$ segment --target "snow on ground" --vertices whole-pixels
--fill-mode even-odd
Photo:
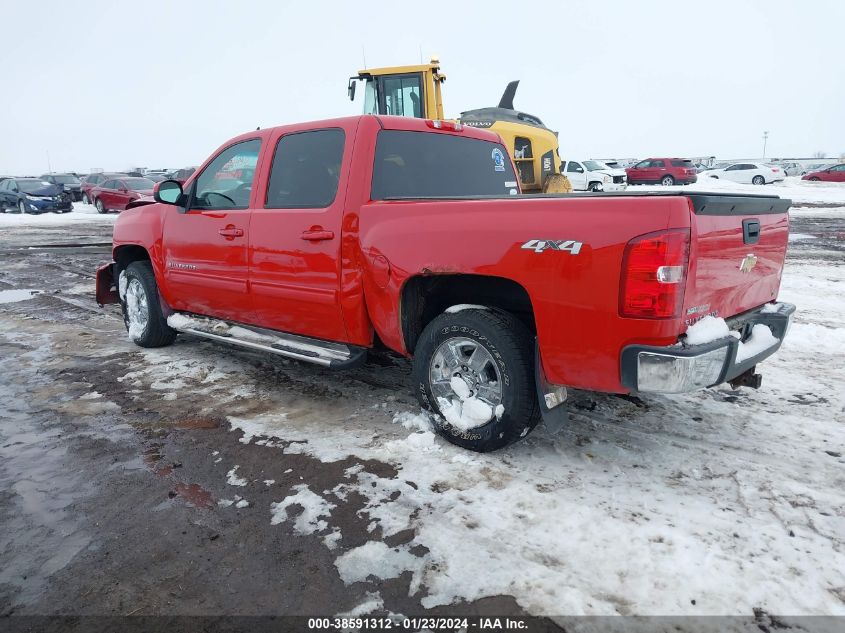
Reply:
[[[82,223],[96,223],[109,224],[114,222],[118,215],[113,213],[105,214],[98,214],[94,206],[78,202],[73,202],[73,211],[65,214],[48,213],[38,214],[0,213],[0,228],[27,226],[27,227],[48,226],[58,226]]]
[[[371,389],[365,397],[307,397],[254,384],[245,365],[223,347],[184,336],[173,348],[137,351],[145,359],[120,379],[130,390],[187,388],[208,394],[209,411],[228,410],[230,427],[253,449],[305,454],[328,463],[351,457],[390,463],[399,471],[396,477],[375,475],[361,467],[348,468],[344,481],[329,491],[306,485],[272,486],[268,500],[252,505],[272,523],[294,522],[298,530],[319,536],[336,555],[335,566],[345,583],[363,583],[378,596],[378,580],[410,574],[410,589],[428,607],[497,595],[510,595],[533,614],[751,614],[754,607],[781,614],[845,614],[845,369],[845,268],[838,262],[793,258],[786,267],[780,299],[799,306],[792,329],[778,354],[761,365],[762,389],[735,391],[726,386],[685,395],[643,397],[641,401],[587,393],[572,394],[569,422],[554,433],[542,425],[524,441],[497,453],[481,455],[460,450],[433,434],[430,417],[409,405],[389,422]],[[355,548],[345,544],[335,512],[341,501],[354,495],[364,501],[358,515],[367,521],[371,539]],[[333,388],[326,393],[351,393],[345,376],[300,366],[296,379]],[[412,529],[414,538],[392,548],[383,540]],[[221,471],[236,485],[238,467],[230,463]]]
[[[698,182],[688,185],[677,185],[670,187],[664,187],[660,185],[631,185],[628,190],[633,192],[650,190],[659,191],[669,190],[744,193],[767,195],[777,195],[781,197],[791,199],[796,206],[803,204],[841,204],[845,207],[845,183],[818,182],[804,181],[797,177],[788,177],[783,181],[759,186],[755,185],[736,183],[722,179],[716,179],[699,175]]]

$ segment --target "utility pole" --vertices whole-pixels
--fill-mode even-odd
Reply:
[[[766,155],[766,148],[769,131],[764,131],[763,134],[763,151],[762,158],[765,159]]]
[[[45,150],[48,164],[48,173],[52,173],[52,169],[50,159],[49,150]]]

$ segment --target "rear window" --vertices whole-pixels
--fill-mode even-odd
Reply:
[[[693,164],[691,160],[672,160],[671,162],[672,166],[679,167],[683,167],[692,168]]]
[[[375,200],[399,198],[478,196],[487,195],[507,195],[518,191],[512,164],[503,145],[493,142],[447,134],[391,130],[383,130],[378,134],[371,197]]]

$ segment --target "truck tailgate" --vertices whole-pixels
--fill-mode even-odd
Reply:
[[[688,325],[708,314],[727,318],[754,308],[777,298],[787,248],[789,228],[788,211],[791,201],[773,196],[730,196],[714,194],[694,194],[689,196],[691,210],[690,265],[683,311],[684,319]]]

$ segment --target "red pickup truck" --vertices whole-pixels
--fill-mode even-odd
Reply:
[[[167,180],[156,185],[154,203],[135,206],[119,216],[114,229],[113,261],[97,271],[97,302],[120,303],[131,339],[145,348],[168,345],[179,331],[339,369],[363,362],[368,348],[383,347],[413,358],[413,380],[420,403],[436,413],[438,431],[455,444],[477,451],[495,450],[528,434],[542,416],[560,417],[567,386],[606,392],[685,392],[723,383],[760,386],[755,364],[777,351],[795,307],[776,302],[787,245],[789,201],[770,196],[729,196],[693,193],[521,195],[514,166],[497,134],[448,122],[368,115],[253,131],[226,142],[183,184]],[[718,325],[710,336],[687,337],[687,329],[704,316]]]

